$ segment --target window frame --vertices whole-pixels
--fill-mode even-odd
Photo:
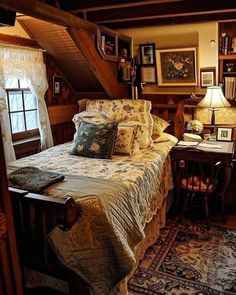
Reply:
[[[37,110],[38,112],[38,108],[27,110],[25,110],[25,96],[24,98],[25,92],[31,92],[29,88],[21,88],[20,85],[20,79],[17,78],[18,88],[6,88],[7,97],[8,111],[10,126],[12,138],[13,143],[14,142],[26,139],[34,138],[39,137],[39,128],[28,130],[27,131],[26,118],[26,112],[29,111],[33,111]],[[11,118],[11,114],[16,113],[22,113],[23,111],[24,119],[24,123],[25,131],[14,133],[12,131],[12,125]],[[10,108],[10,104],[9,93],[12,92],[21,92],[22,106],[22,110],[20,111],[11,111]]]

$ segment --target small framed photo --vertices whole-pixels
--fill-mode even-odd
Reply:
[[[156,83],[156,68],[155,66],[151,66],[147,67],[142,66],[141,69],[141,82],[144,83],[148,83],[153,84],[151,83]]]
[[[145,44],[141,44],[139,45],[140,49],[140,62],[141,66],[144,65],[155,65],[155,44],[153,43],[149,43]]]
[[[61,77],[55,76],[53,78],[53,96],[60,96],[62,91],[62,81]]]
[[[215,79],[216,73],[216,68],[214,67],[210,68],[201,68],[200,71],[200,80],[201,86],[202,88],[210,86],[214,86],[216,78]]]
[[[232,141],[232,138],[233,128],[225,127],[218,127],[217,129],[216,140],[221,141]]]

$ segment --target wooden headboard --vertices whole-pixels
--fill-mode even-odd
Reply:
[[[151,113],[152,113],[162,118],[170,123],[170,125],[166,131],[167,132],[174,135],[179,139],[181,139],[184,132],[184,105],[185,101],[181,100],[178,104],[152,104],[152,108]]]
[[[184,130],[184,100],[182,100],[177,104],[152,104],[152,108],[151,113],[157,115],[170,123],[170,125],[166,131],[167,132],[174,135],[179,139],[182,137]],[[79,108],[79,112],[85,111],[86,109],[86,104],[88,100],[89,99],[82,99],[78,101]]]

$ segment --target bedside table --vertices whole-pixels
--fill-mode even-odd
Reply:
[[[222,219],[225,223],[225,209],[226,193],[232,177],[235,146],[235,142],[212,142],[213,145],[217,144],[221,146],[221,148],[210,148],[194,146],[181,146],[175,145],[172,149],[170,153],[171,159],[182,160],[180,159],[187,160],[196,160],[196,155],[192,152],[195,150],[201,150],[205,152],[202,155],[202,159],[206,162],[214,160],[215,161],[221,161],[223,166],[224,172],[224,180],[222,189],[220,193],[221,197],[222,215]],[[211,144],[208,141],[207,143]]]

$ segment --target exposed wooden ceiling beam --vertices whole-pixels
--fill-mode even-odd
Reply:
[[[181,2],[184,0],[146,0],[148,1],[133,2],[118,4],[103,5],[91,7],[86,7],[79,9],[73,9],[69,11],[74,14],[75,14],[79,12],[87,12],[105,10],[117,9],[126,8],[130,7],[134,9],[135,7],[142,6],[150,5],[159,3],[170,3],[177,2]]]
[[[116,74],[114,70],[113,64],[108,62],[101,58],[101,57],[97,51],[94,46],[94,40],[89,33],[83,30],[79,30],[72,28],[67,28],[68,32],[71,37],[80,50],[87,62],[89,67],[103,87],[106,92],[110,98],[123,98],[128,97],[128,86],[123,84],[118,83]]]
[[[199,12],[195,12],[171,14],[167,14],[148,16],[142,16],[134,18],[128,18],[112,19],[97,21],[95,22],[98,24],[108,24],[115,23],[132,21],[149,20],[161,19],[161,18],[165,19],[166,18],[174,18],[192,16],[207,15],[207,16],[215,14],[234,13],[235,13],[236,16],[236,8],[234,9],[230,9],[218,10],[208,11],[202,12],[204,11]]]
[[[84,29],[94,33],[96,33],[97,29],[97,25],[95,24],[79,18],[69,13],[36,0],[10,0],[12,1],[6,0],[0,0],[0,7],[9,10],[29,15],[36,18],[54,23],[65,27],[70,26],[74,27],[78,29]]]
[[[42,49],[36,40],[29,39],[17,36],[14,36],[0,33],[0,44],[4,44],[18,46],[28,47],[38,49]]]
[[[151,26],[155,26],[168,25],[177,24],[196,23],[213,21],[226,20],[230,20],[235,21],[235,11],[233,12],[227,13],[223,13],[199,15],[191,15],[178,17],[162,18],[161,18],[138,20],[133,19],[132,21],[124,21],[120,22],[106,23],[106,26],[110,26],[108,27],[114,29],[129,28],[144,27]]]

